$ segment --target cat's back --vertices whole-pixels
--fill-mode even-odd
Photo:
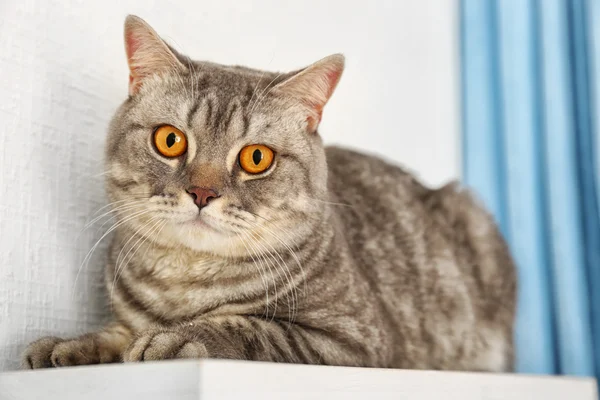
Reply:
[[[472,274],[472,264],[505,275],[511,287],[514,281],[514,266],[506,244],[492,217],[469,192],[456,183],[451,183],[438,189],[430,189],[422,184],[410,173],[398,166],[379,157],[337,147],[327,147],[326,151],[328,166],[328,186],[330,198],[334,212],[342,226],[344,236],[358,259],[371,257],[378,258],[368,261],[381,261],[387,257],[390,264],[397,264],[396,260],[411,257],[419,264],[431,261],[441,254],[447,254],[462,273]]]
[[[431,191],[416,180],[414,176],[401,168],[379,157],[339,147],[330,146],[326,148],[326,152],[328,167],[328,186],[331,197],[336,201],[356,210],[357,214],[365,215],[384,214],[388,211],[395,211],[398,205],[426,196]]]
[[[329,175],[328,184],[331,205],[339,234],[343,237],[356,269],[370,282],[373,292],[379,293],[382,306],[401,338],[413,337],[410,341],[399,339],[395,346],[404,347],[404,361],[413,366],[444,368],[457,360],[468,370],[492,363],[497,371],[507,370],[512,361],[512,334],[516,297],[516,273],[508,249],[489,213],[477,203],[469,192],[452,183],[439,189],[430,189],[421,184],[413,175],[393,164],[377,157],[335,147],[326,148]],[[463,349],[463,354],[445,349],[445,343],[453,343],[452,349]],[[425,321],[422,325],[412,326],[415,320]],[[448,335],[447,328],[452,327],[453,334]],[[498,355],[492,362],[489,358]]]
[[[412,175],[398,166],[376,156],[337,147],[327,147],[326,151],[328,167],[328,187],[331,206],[339,227],[355,259],[360,264],[381,264],[387,260],[393,265],[408,252],[402,246],[408,246],[412,252],[431,238],[424,233],[432,226],[426,200],[436,192],[425,187]],[[439,245],[445,245],[442,240]]]

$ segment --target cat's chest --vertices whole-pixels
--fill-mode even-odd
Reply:
[[[193,318],[218,309],[226,309],[229,303],[236,302],[243,307],[237,300],[247,297],[251,294],[262,290],[260,279],[248,272],[252,270],[251,266],[222,259],[192,255],[181,252],[148,250],[142,259],[128,272],[123,272],[123,279],[127,279],[127,286],[133,289],[134,294],[149,314],[160,315],[169,320],[177,320]]]
[[[183,284],[197,283],[198,285],[202,285],[218,279],[223,276],[231,275],[237,269],[236,265],[229,261],[208,256],[200,256],[180,251],[172,250],[154,250],[147,253],[143,260],[140,260],[139,269],[150,277],[156,281],[168,286],[175,286]]]

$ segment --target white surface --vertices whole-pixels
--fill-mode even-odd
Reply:
[[[254,1],[152,1],[86,2],[71,0],[0,0],[0,370],[15,368],[25,343],[46,334],[73,336],[97,326],[102,315],[101,282],[103,247],[98,248],[89,266],[75,279],[80,263],[99,235],[96,228],[86,231],[78,240],[78,234],[93,212],[104,204],[101,163],[106,125],[115,108],[127,96],[127,73],[122,40],[122,25],[127,12],[142,16],[179,49],[196,58],[276,70],[298,68],[336,51],[347,55],[347,69],[335,97],[326,109],[321,131],[327,141],[381,153],[404,163],[434,185],[459,175],[458,139],[457,0],[379,1],[317,0],[295,1],[270,0]]]
[[[449,399],[472,400],[496,400],[500,399],[523,400],[560,400],[564,399],[597,400],[596,385],[594,379],[575,379],[525,376],[380,369],[350,368],[203,360],[72,368],[8,373],[0,374],[0,400],[36,400],[42,398],[68,400],[82,399],[91,400],[127,400],[138,398],[146,400],[175,399],[180,400],[251,399],[270,400],[342,399],[346,400],[361,399],[411,399],[434,400]]]

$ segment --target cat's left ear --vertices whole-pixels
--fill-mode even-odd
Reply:
[[[129,83],[129,94],[132,96],[137,93],[145,80],[151,76],[162,74],[166,72],[175,70],[181,72],[187,70],[163,40],[159,36],[143,19],[133,15],[129,15],[126,19],[124,29],[125,48],[130,72]]]
[[[315,132],[321,120],[324,107],[332,95],[341,77],[344,67],[345,59],[342,54],[335,54],[320,60],[290,77],[277,85],[273,91],[285,96],[294,98],[304,105],[307,113],[308,128],[310,132]]]

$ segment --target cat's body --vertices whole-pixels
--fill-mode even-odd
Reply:
[[[204,63],[188,64],[180,55],[163,63],[182,72],[146,75],[138,65],[143,60],[159,69],[161,57],[175,56],[154,41],[154,33],[138,20],[129,20],[133,38],[128,45],[132,75],[132,96],[119,110],[111,126],[107,154],[110,171],[107,188],[120,222],[111,249],[105,278],[116,321],[102,331],[71,340],[46,338],[32,344],[26,354],[26,366],[36,367],[188,357],[210,357],[341,365],[431,369],[506,371],[512,369],[516,278],[510,255],[492,219],[463,191],[453,184],[436,191],[425,188],[408,173],[377,158],[337,148],[324,150],[316,131],[321,112],[341,73],[340,58],[330,58],[295,74],[279,75]],[[162,123],[185,131],[187,147],[181,155],[165,157],[153,131]],[[244,167],[243,148],[260,143],[273,149],[273,162],[259,172]]]

